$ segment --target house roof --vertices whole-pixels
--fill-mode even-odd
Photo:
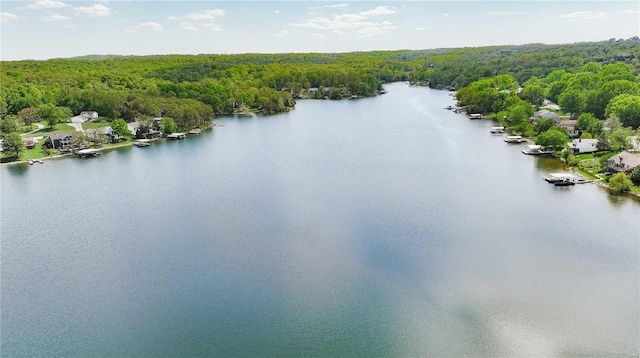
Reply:
[[[632,168],[634,168],[639,165],[640,165],[640,154],[635,154],[624,151],[623,152],[617,155],[610,157],[609,161],[619,165],[624,163],[626,165]]]
[[[72,133],[70,132],[59,132],[61,133],[56,133],[45,136],[45,138],[49,138],[51,140],[58,140],[66,138],[72,136]]]
[[[560,117],[555,113],[545,109],[544,109],[542,110],[541,110],[534,112],[534,118],[552,118],[556,119]]]
[[[577,121],[578,120],[561,120],[559,124],[561,126],[569,130],[573,130],[575,129],[575,125]]]
[[[576,147],[579,143],[589,145],[597,145],[598,139],[575,139],[571,142],[570,147]]]

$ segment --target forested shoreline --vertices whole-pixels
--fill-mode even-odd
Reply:
[[[563,73],[572,73],[591,63],[601,66],[624,62],[629,70],[621,80],[637,82],[637,73],[640,66],[640,41],[635,37],[631,39],[560,45],[531,44],[527,45],[448,49],[383,51],[324,54],[320,53],[278,54],[118,56],[88,56],[66,59],[11,61],[0,61],[0,115],[2,119],[1,128],[3,135],[38,122],[45,123],[52,128],[83,111],[97,111],[101,118],[109,122],[119,119],[129,122],[157,117],[171,117],[179,131],[206,125],[217,114],[248,112],[278,113],[293,109],[297,98],[340,99],[378,95],[386,82],[406,81],[438,88],[448,87],[461,89],[481,79],[496,76],[511,76],[516,85],[536,85],[536,79],[562,79]],[[564,88],[553,88],[552,95],[561,93]],[[586,86],[597,86],[599,82],[591,81]]]

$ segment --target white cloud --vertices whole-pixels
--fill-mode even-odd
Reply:
[[[419,27],[414,30],[418,31],[422,31],[427,29],[424,27]]]
[[[387,15],[396,13],[396,12],[395,8],[388,6],[379,6],[374,9],[368,11],[360,12],[359,15],[362,16],[368,17],[375,16]]]
[[[166,18],[166,19],[171,20],[178,20],[182,18],[175,16],[169,16],[167,17]]]
[[[204,10],[199,12],[191,13],[190,13],[182,17],[182,18],[187,19],[198,21],[203,20],[213,20],[219,17],[225,16],[225,11],[220,9],[214,9],[212,10]]]
[[[89,7],[74,7],[74,11],[76,15],[80,16],[84,15],[92,17],[106,16],[110,16],[110,9],[103,5],[97,4]]]
[[[310,7],[307,9],[312,10],[316,10],[322,8],[319,6],[313,6],[315,7]]]
[[[277,14],[278,13],[280,13],[280,11],[278,10],[273,11]]]
[[[343,4],[326,5],[323,6],[326,8],[339,8],[346,7],[347,5],[347,3],[341,3]],[[318,6],[317,8],[319,8]]]
[[[143,23],[139,23],[133,27],[137,28],[148,29],[149,29],[153,31],[163,31],[163,29],[161,25],[155,22],[145,22]]]
[[[3,23],[7,23],[11,22],[15,20],[23,19],[25,18],[11,13],[6,12],[2,12],[1,14],[0,12],[0,22]]]
[[[320,17],[310,18],[301,22],[293,23],[289,23],[290,26],[303,27],[318,30],[329,30],[340,35],[347,34],[346,30],[356,30],[359,34],[369,36],[397,28],[390,21],[374,22],[369,20],[369,18],[396,13],[396,9],[388,6],[379,6],[374,9],[357,13],[332,14],[330,17]]]
[[[444,13],[443,16],[448,16],[449,14],[448,13]]]
[[[48,15],[43,17],[44,20],[53,21],[65,21],[70,19],[70,17],[64,16],[57,13],[52,13]]]
[[[27,6],[28,9],[45,9],[58,8],[69,7],[71,6],[59,1],[49,0],[39,0],[41,1],[36,1],[36,2]]]
[[[192,23],[187,22],[183,22],[178,25],[180,26],[182,30],[193,31],[198,31],[198,28]]]
[[[564,19],[586,19],[584,20],[602,18],[608,16],[607,12],[602,12],[594,13],[590,11],[579,11],[581,12],[577,12],[560,15],[557,17]]]
[[[274,35],[275,36],[279,37],[288,35],[290,33],[286,30],[285,30],[281,31],[281,32]]]
[[[311,34],[312,39],[313,38],[320,39],[327,38],[327,36],[323,34],[319,33],[315,33]]]

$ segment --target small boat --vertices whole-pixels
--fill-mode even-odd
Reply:
[[[491,127],[490,132],[492,134],[500,134],[504,133],[505,129],[505,128],[500,126],[498,127]]]
[[[564,179],[564,180],[557,181],[552,184],[555,186],[568,186],[575,185],[575,181],[574,183],[573,181]]]
[[[189,130],[188,133],[191,134],[199,134],[201,133],[201,129],[197,128],[196,128]]]
[[[35,160],[35,162],[39,162],[37,163],[42,164],[44,163],[43,160],[37,159],[39,160]]]
[[[34,163],[34,161],[30,159],[26,161],[31,165],[35,164]]]
[[[525,141],[525,139],[520,136],[507,136],[504,140],[505,142],[510,143],[521,143]]]
[[[478,113],[473,113],[475,114],[470,114],[468,115],[469,119],[484,119],[484,116],[483,115]]]

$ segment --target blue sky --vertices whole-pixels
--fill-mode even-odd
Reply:
[[[0,58],[4,60],[41,59],[97,54],[141,55],[160,54],[323,52],[337,52],[501,45],[533,43],[568,43],[638,36],[640,32],[640,1],[337,1],[117,1],[113,0],[79,1],[40,0],[34,1],[4,1],[0,2],[1,22]]]

